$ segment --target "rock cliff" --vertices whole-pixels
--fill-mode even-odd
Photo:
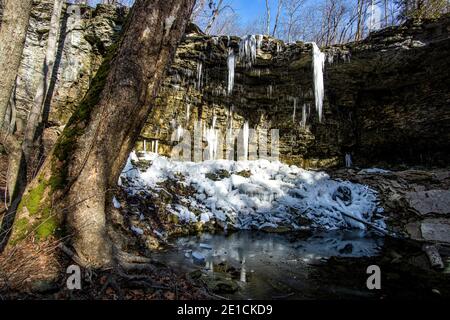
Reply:
[[[168,155],[176,143],[171,137],[188,129],[193,135],[195,123],[201,120],[203,133],[213,126],[224,134],[231,128],[241,130],[246,122],[259,133],[279,128],[281,160],[306,167],[324,168],[344,165],[345,154],[351,154],[354,164],[391,166],[410,165],[428,165],[447,166],[450,159],[450,57],[450,16],[417,24],[410,23],[373,33],[363,41],[321,49],[326,55],[324,72],[325,94],[322,122],[315,108],[312,56],[312,44],[300,42],[290,44],[268,37],[256,37],[258,44],[254,61],[248,61],[239,54],[240,37],[209,37],[192,25],[178,49],[175,61],[169,69],[159,97],[142,134],[147,149],[157,148],[160,153]],[[62,19],[55,77],[51,81],[51,99],[46,104],[47,132],[54,136],[66,122],[77,103],[82,99],[108,47],[116,40],[127,13],[124,9],[100,4],[96,9],[66,5]],[[17,113],[16,127],[19,132],[23,129],[36,88],[36,71],[42,67],[50,19],[51,1],[36,1],[33,11],[14,97]],[[234,85],[229,87],[229,55],[235,59]],[[207,139],[203,137],[202,145],[207,146]],[[141,140],[137,148],[144,147]]]

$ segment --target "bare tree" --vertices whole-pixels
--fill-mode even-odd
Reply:
[[[283,5],[283,0],[278,0],[277,11],[276,17],[272,33],[272,36],[275,37],[277,30],[280,19],[280,17]]]
[[[306,22],[299,18],[299,14],[300,10],[304,5],[306,1],[304,0],[284,0],[283,4],[285,13],[285,17],[286,21],[284,22],[285,26],[285,39],[289,42],[293,42],[293,35],[294,31],[298,25]]]
[[[68,238],[82,264],[93,267],[104,267],[113,265],[113,244],[108,234],[110,218],[107,211],[111,208],[112,194],[108,191],[116,186],[119,175],[144,125],[155,100],[160,85],[163,80],[167,66],[173,58],[177,46],[183,34],[194,4],[194,0],[137,0],[129,17],[129,22],[120,41],[103,63],[86,97],[74,113],[52,152],[36,177],[27,188],[25,196],[40,190],[37,206],[31,208],[25,200],[18,211],[15,221],[21,221],[20,228],[14,227],[6,254],[13,262],[15,256],[19,256],[27,249],[27,237],[23,237],[23,228],[28,229],[28,233],[41,240],[51,235],[55,235],[53,226],[59,226],[67,231]],[[39,279],[43,274],[41,268],[45,268],[44,276],[48,274],[49,264],[53,261],[50,257],[47,264],[36,266],[25,265],[22,271],[31,281]],[[46,224],[46,230],[53,230],[50,234],[37,232],[36,225]],[[34,213],[30,217],[30,209]],[[32,247],[37,244],[29,243]]]
[[[210,34],[212,28],[216,20],[221,13],[227,6],[223,6],[223,0],[219,0],[217,4],[214,1],[210,0],[209,4],[209,8],[212,10],[212,13],[208,23],[206,27],[205,32],[206,34]]]
[[[266,28],[265,33],[268,37],[270,34],[270,25],[271,21],[270,12],[270,8],[269,1],[267,0],[265,1],[266,7]]]
[[[31,10],[32,0],[23,0],[19,1],[13,0],[2,0],[3,10],[2,22],[0,32],[0,70],[2,70],[2,75],[0,78],[0,131],[3,127],[4,121],[9,101],[15,82],[16,77],[20,64]]]

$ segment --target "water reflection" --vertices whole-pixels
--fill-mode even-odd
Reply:
[[[306,237],[300,237],[296,235],[284,235],[245,231],[241,231],[228,235],[219,235],[205,234],[198,236],[185,237],[177,239],[174,244],[176,249],[157,254],[158,259],[178,270],[186,272],[200,269],[213,276],[219,273],[228,275],[240,283],[242,298],[265,298],[275,295],[285,294],[292,291],[301,291],[311,285],[310,274],[312,269],[323,263],[330,257],[360,257],[377,256],[384,242],[383,238],[361,231],[344,231],[322,232]]]

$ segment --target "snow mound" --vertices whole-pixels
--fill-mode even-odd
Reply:
[[[352,217],[372,223],[381,228],[385,228],[385,223],[376,212],[378,208],[377,192],[367,186],[346,181],[331,180],[326,173],[306,170],[293,166],[267,160],[245,161],[212,160],[199,163],[174,161],[152,153],[146,153],[139,157],[133,152],[130,156],[118,182],[129,194],[136,195],[143,191],[155,193],[161,192],[161,182],[170,181],[183,187],[190,187],[194,192],[190,195],[178,196],[176,203],[167,204],[167,211],[178,216],[180,221],[190,223],[215,221],[225,228],[230,225],[239,229],[254,229],[275,228],[283,226],[292,229],[299,229],[307,227],[319,228],[329,230],[348,228],[366,229],[366,225],[351,218]],[[148,166],[138,165],[144,161]]]

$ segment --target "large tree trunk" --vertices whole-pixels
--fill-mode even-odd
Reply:
[[[3,123],[9,101],[15,82],[16,77],[20,64],[31,10],[32,0],[2,0],[2,21],[0,31],[0,68],[1,72],[0,81],[0,129],[3,129]]]
[[[113,265],[113,244],[108,235],[109,217],[106,209],[111,208],[112,196],[110,191],[116,187],[119,175],[143,127],[154,102],[166,68],[173,57],[191,13],[195,0],[137,0],[130,14],[128,22],[121,40],[102,64],[86,97],[74,113],[52,152],[44,164],[38,175],[27,188],[19,207],[10,241],[3,255],[11,261],[18,260],[10,257],[23,256],[33,239],[32,245],[54,237],[67,239],[84,265],[99,268]],[[36,267],[28,267],[27,278],[38,278]]]

